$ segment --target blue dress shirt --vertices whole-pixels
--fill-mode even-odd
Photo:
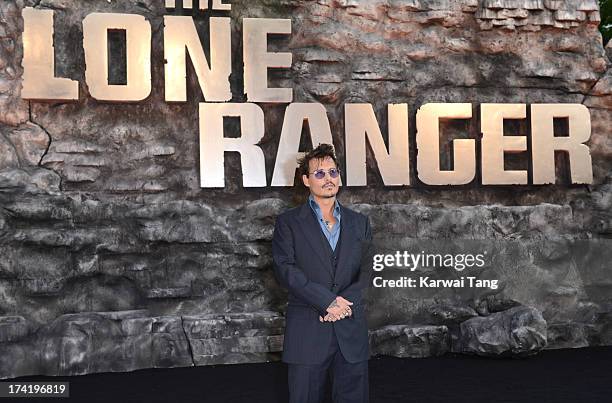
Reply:
[[[322,212],[320,207],[311,195],[309,195],[308,203],[315,214],[320,225],[321,229],[332,249],[335,250],[339,238],[340,232],[340,222],[341,218],[340,207],[338,202],[336,199],[334,206],[333,215],[336,221],[331,230],[327,226],[324,221]]]

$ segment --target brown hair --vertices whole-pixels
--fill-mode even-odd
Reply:
[[[314,149],[310,151],[297,161],[300,178],[303,175],[309,176],[309,162],[314,159],[324,159],[328,157],[332,159],[338,168],[338,162],[334,150],[333,146],[329,144],[321,143]]]

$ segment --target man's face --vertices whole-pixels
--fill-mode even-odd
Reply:
[[[340,176],[333,178],[329,175],[329,170],[333,168],[337,169],[336,165],[332,158],[326,157],[323,159],[311,159],[309,162],[309,175],[302,175],[304,185],[308,187],[312,195],[322,198],[326,198],[335,197],[339,188]],[[322,170],[325,171],[325,176],[321,179],[316,179],[314,172],[318,170]]]

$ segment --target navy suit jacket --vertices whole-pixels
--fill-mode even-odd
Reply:
[[[341,205],[341,232],[338,244],[340,248],[336,270],[334,271],[330,249],[310,206],[306,203],[283,213],[277,217],[272,244],[274,269],[278,282],[289,290],[283,353],[283,362],[298,364],[318,364],[323,361],[331,343],[332,329],[335,331],[342,354],[348,362],[358,362],[369,359],[368,330],[365,315],[365,306],[362,292],[370,285],[372,269],[371,264],[372,237],[368,217]],[[327,315],[327,308],[337,296],[342,296],[353,303],[351,316],[335,322],[320,322],[318,317]]]

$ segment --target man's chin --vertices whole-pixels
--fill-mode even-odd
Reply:
[[[333,188],[331,189],[324,189],[324,191],[321,197],[326,198],[331,198],[336,196],[337,194],[337,188]]]

